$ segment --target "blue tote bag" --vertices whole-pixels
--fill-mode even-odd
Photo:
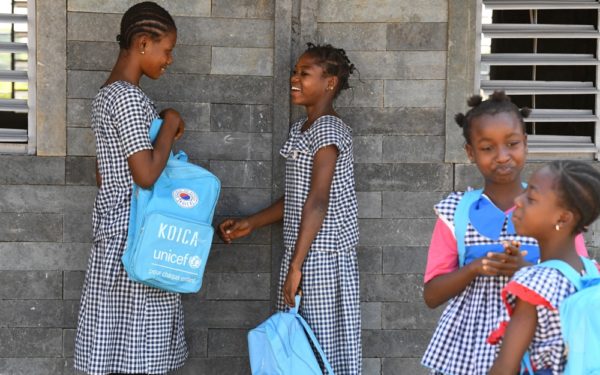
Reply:
[[[182,293],[195,293],[201,288],[203,275],[212,242],[214,229],[211,225],[220,190],[220,183],[217,177],[203,168],[188,162],[187,155],[181,151],[176,155],[171,154],[165,168],[153,186],[146,190],[134,184],[132,194],[127,244],[122,260],[126,271],[132,280],[167,291]],[[162,122],[159,118],[152,122],[149,139],[155,140]]]

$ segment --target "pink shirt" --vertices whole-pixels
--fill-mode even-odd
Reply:
[[[438,218],[434,228],[429,248],[426,269],[424,277],[425,284],[432,279],[440,275],[452,272],[458,269],[458,252],[456,240],[454,234],[445,222]],[[584,240],[583,235],[579,234],[575,239],[576,252],[580,255],[588,257],[588,252]]]

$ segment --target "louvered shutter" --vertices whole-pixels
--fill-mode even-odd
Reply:
[[[511,97],[525,97],[533,111],[528,123],[530,159],[555,159],[559,158],[598,159],[600,136],[598,79],[600,66],[598,40],[600,36],[598,29],[598,15],[600,4],[597,0],[570,0],[565,1],[551,0],[482,0],[480,56],[481,75],[478,84],[484,95],[503,88]],[[540,16],[552,12],[585,12],[586,18],[574,16],[568,24],[538,22]],[[513,14],[516,21],[510,23],[494,22],[493,12],[504,11],[504,15]],[[536,72],[550,69],[560,69],[560,73],[550,77],[540,78]],[[587,69],[589,73],[586,79],[561,79],[561,77],[571,78],[581,73],[581,69]],[[504,47],[502,53],[495,53],[492,46],[500,40]],[[500,80],[493,76],[493,68],[505,69]],[[575,43],[588,53],[569,53]],[[528,67],[523,71],[514,70],[514,79],[510,75],[512,71],[508,67]],[[569,127],[571,134],[559,134],[562,125]],[[547,104],[553,102],[551,96],[555,96],[554,107],[540,104],[542,97]],[[519,22],[525,13],[529,16],[528,23]],[[516,53],[506,53],[513,43]],[[525,54],[518,50],[530,48]],[[529,77],[523,77],[523,72],[529,72]],[[562,103],[559,98],[571,98]],[[563,46],[566,51],[560,51]]]
[[[0,143],[19,144],[27,143],[30,138],[27,134],[33,131],[30,124],[32,116],[18,114],[28,114],[32,106],[35,84],[32,80],[31,71],[35,69],[30,59],[31,51],[29,45],[33,40],[29,32],[32,23],[28,16],[28,0],[0,0],[0,23],[2,27],[0,34],[0,86]],[[14,151],[23,152],[28,150],[27,146],[11,147],[5,147],[0,147],[0,151]],[[15,126],[17,115],[19,119],[27,117],[27,123],[23,126]]]

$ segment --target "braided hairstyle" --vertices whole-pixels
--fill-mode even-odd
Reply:
[[[523,133],[525,133],[525,129],[524,118],[527,118],[532,111],[525,107],[520,109],[511,101],[510,97],[506,95],[504,91],[495,91],[485,102],[480,95],[474,95],[466,102],[471,109],[465,113],[467,114],[459,113],[455,115],[455,121],[463,129],[463,136],[467,144],[471,144],[470,134],[471,126],[473,119],[484,115],[488,115],[492,116],[504,112],[513,113],[519,121],[522,127]]]
[[[564,206],[568,209],[576,213],[578,221],[574,229],[574,233],[585,232],[590,224],[596,220],[600,214],[600,172],[587,163],[576,161],[557,160],[548,164],[549,169],[556,175],[555,185],[555,189],[559,198]]]
[[[124,14],[121,21],[120,29],[120,33],[117,37],[120,49],[129,49],[135,36],[139,34],[146,34],[155,41],[160,39],[165,33],[177,30],[173,19],[169,13],[164,8],[153,2],[141,2],[130,7]]]
[[[341,91],[350,88],[349,83],[349,76],[356,71],[355,65],[351,63],[344,49],[340,48],[336,48],[329,44],[317,45],[309,42],[307,45],[307,49],[304,53],[316,59],[318,64],[322,67],[325,73],[329,76],[337,76],[339,83],[335,89],[334,98],[338,96]]]

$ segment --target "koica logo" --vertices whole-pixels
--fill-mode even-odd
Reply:
[[[158,229],[157,238],[183,244],[188,246],[197,247],[199,242],[199,232],[195,231],[185,228],[170,224],[160,222]]]
[[[185,208],[192,208],[198,204],[198,197],[195,192],[189,189],[181,188],[182,189],[177,189],[173,191],[172,195],[175,201],[180,207]]]

